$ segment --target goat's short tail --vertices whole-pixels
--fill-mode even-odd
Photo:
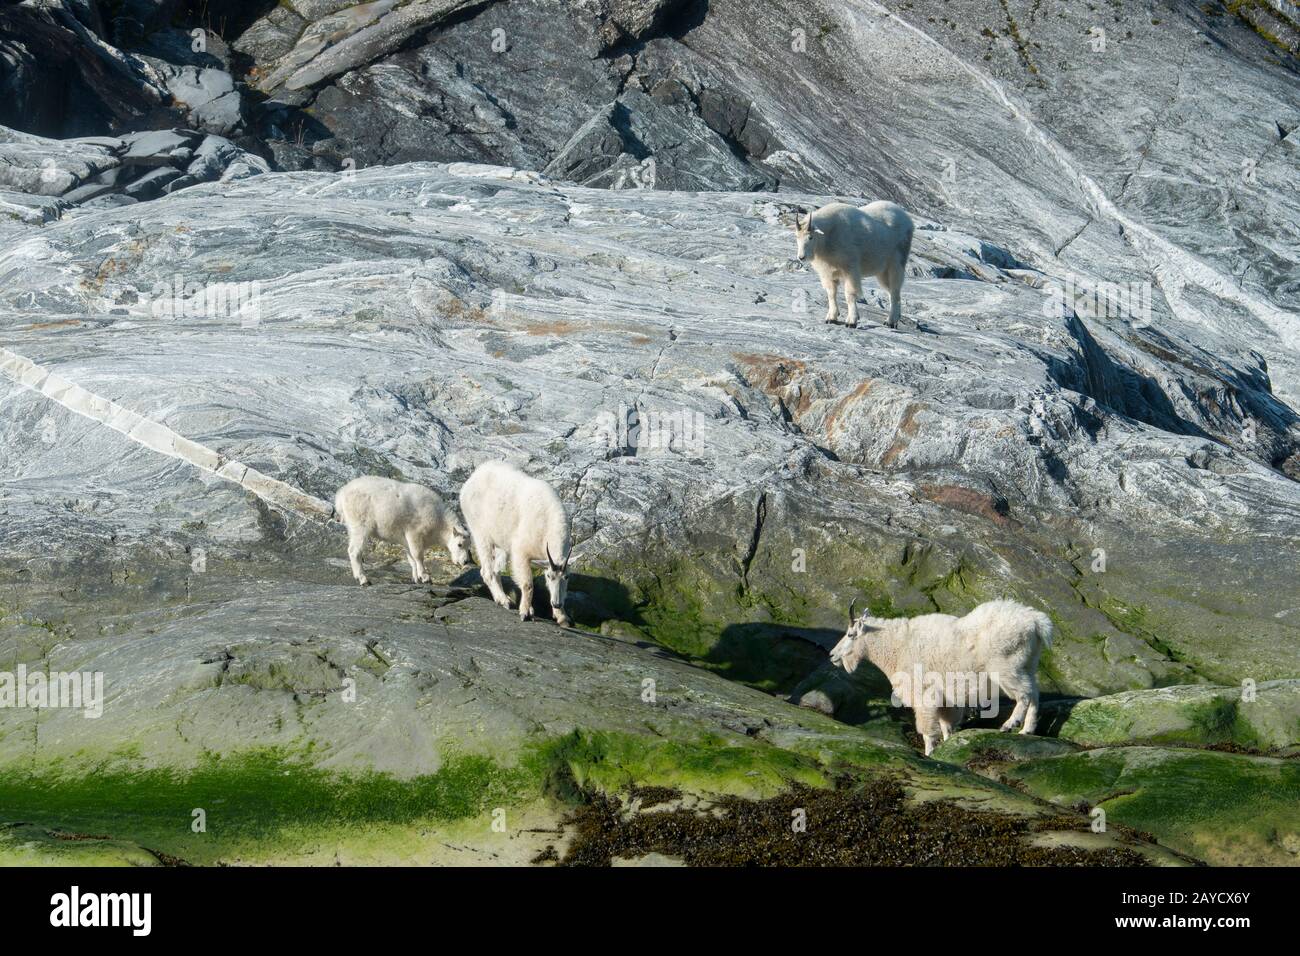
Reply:
[[[1036,636],[1043,647],[1047,648],[1051,647],[1054,635],[1054,627],[1050,618],[1044,613],[1038,611],[1036,615],[1035,628]]]

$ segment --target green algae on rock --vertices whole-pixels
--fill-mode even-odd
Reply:
[[[959,731],[938,746],[932,755],[934,759],[978,770],[990,767],[1017,764],[1028,760],[1079,751],[1080,747],[1067,741],[1044,737],[977,728]]]
[[[1216,865],[1295,865],[1300,863],[1300,761],[1180,748],[1116,747],[1030,760],[1004,770],[1006,777],[1031,794],[1068,807],[1084,802],[1103,809],[1108,819],[1155,835],[1163,844]]]
[[[271,749],[209,757],[190,769],[102,766],[78,777],[56,768],[42,772],[0,771],[0,803],[6,821],[20,821],[56,833],[89,834],[114,843],[128,842],[149,852],[196,863],[222,862],[246,852],[282,852],[293,843],[285,835],[366,829],[377,826],[452,823],[471,818],[496,805],[517,803],[539,795],[537,763],[506,768],[479,754],[452,757],[435,773],[402,780],[383,773],[328,772],[304,757]]]
[[[1048,705],[1044,709],[1044,724],[1061,738],[1092,747],[1143,743],[1204,745],[1229,744],[1262,751],[1279,750],[1300,745],[1300,679],[1270,681],[1244,686],[1190,685],[1131,691],[1063,704]]]

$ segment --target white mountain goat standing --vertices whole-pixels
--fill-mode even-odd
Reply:
[[[461,509],[468,526],[483,579],[497,604],[510,609],[512,605],[502,586],[497,554],[508,555],[513,580],[520,588],[519,615],[524,622],[532,617],[533,581],[532,563],[546,561],[545,579],[555,620],[564,627],[571,623],[564,610],[567,593],[567,571],[570,554],[570,529],[568,515],[558,495],[546,482],[529,476],[506,462],[495,461],[481,464],[465,483],[460,494]]]
[[[890,295],[889,328],[897,328],[901,313],[901,291],[914,231],[912,219],[900,205],[886,201],[877,201],[861,208],[842,203],[831,203],[810,214],[800,211],[795,222],[798,260],[810,262],[828,297],[827,323],[835,323],[838,317],[838,285],[843,283],[847,307],[846,325],[853,328],[857,323],[857,302],[861,293],[861,282],[864,275],[874,276]]]
[[[940,734],[945,740],[963,716],[963,703],[970,707],[970,700],[956,700],[949,692],[957,681],[968,688],[976,676],[982,676],[1016,702],[1014,711],[1000,729],[1008,731],[1023,723],[1021,734],[1034,733],[1038,715],[1037,667],[1043,649],[1050,647],[1054,629],[1047,615],[1013,601],[1002,600],[983,603],[961,618],[943,614],[929,614],[911,618],[881,619],[865,614],[855,620],[852,603],[849,608],[850,624],[845,635],[830,652],[831,660],[851,674],[865,657],[888,677],[898,697],[915,711],[917,729],[924,739],[926,756],[932,752]],[[914,682],[922,674],[939,676],[946,691],[942,700],[929,699]]]
[[[423,563],[424,552],[439,545],[445,547],[454,564],[461,568],[468,563],[466,532],[457,520],[454,512],[437,493],[425,487],[377,476],[364,476],[347,483],[335,495],[335,514],[346,524],[349,534],[348,555],[355,578],[363,586],[369,583],[360,563],[360,556],[370,540],[377,539],[406,547],[413,581],[427,584],[430,580]]]

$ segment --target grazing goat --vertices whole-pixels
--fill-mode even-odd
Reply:
[[[567,571],[570,555],[570,531],[568,515],[557,493],[545,482],[529,476],[506,462],[496,461],[481,464],[465,483],[460,494],[461,509],[467,523],[482,577],[497,604],[510,609],[512,605],[501,584],[499,556],[508,556],[512,578],[520,589],[519,615],[524,622],[532,617],[533,581],[532,563],[546,561],[545,579],[555,620],[564,627],[571,623],[564,610],[567,593]]]
[[[831,660],[851,674],[865,657],[888,676],[897,696],[915,711],[917,731],[923,736],[926,756],[931,753],[940,735],[945,740],[972,704],[966,692],[951,693],[958,681],[968,688],[982,678],[1015,701],[1014,711],[1000,729],[1009,731],[1023,722],[1021,733],[1034,733],[1038,715],[1037,669],[1041,652],[1052,644],[1053,627],[1047,615],[1007,599],[981,604],[963,617],[934,613],[913,618],[881,619],[865,614],[855,619],[853,604],[849,607],[850,625],[845,635],[830,652]],[[936,683],[945,689],[937,696],[916,686],[922,675],[939,677]]]
[[[901,313],[901,292],[914,229],[912,219],[900,205],[886,201],[878,201],[860,208],[843,203],[831,203],[812,213],[799,212],[795,222],[798,260],[809,260],[828,297],[827,323],[835,323],[838,317],[837,286],[843,283],[847,307],[846,325],[853,328],[857,322],[857,302],[861,294],[861,280],[864,275],[874,276],[890,294],[889,328],[897,328]]]
[[[345,484],[335,495],[335,513],[347,527],[349,536],[348,555],[355,578],[363,586],[369,583],[360,563],[360,556],[371,538],[405,546],[413,580],[418,583],[428,583],[430,579],[423,564],[423,552],[440,545],[445,547],[454,564],[461,568],[468,563],[466,533],[457,520],[454,513],[437,493],[425,487],[377,476],[364,476]]]

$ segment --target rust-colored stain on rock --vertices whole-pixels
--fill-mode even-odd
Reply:
[[[907,441],[918,433],[919,426],[916,420],[918,413],[927,407],[922,403],[908,403],[898,429],[896,439],[882,457],[882,464],[886,466],[893,466],[911,442]]]
[[[866,379],[860,383],[846,396],[838,401],[826,418],[825,427],[825,432],[828,439],[833,439],[838,422],[843,413],[872,390],[876,384],[876,379]]]
[[[460,298],[453,296],[448,296],[439,302],[439,312],[443,317],[455,320],[465,320],[494,326],[498,324],[491,321],[486,311],[480,305],[469,306]]]
[[[588,327],[585,325],[566,320],[556,320],[549,322],[544,322],[529,326],[526,330],[527,334],[531,336],[558,335],[567,335]]]
[[[77,326],[83,324],[81,320],[71,319],[40,323],[36,323],[25,327],[23,331],[34,331],[44,329],[48,329]]]
[[[733,353],[733,357],[742,367],[747,382],[770,396],[780,399],[794,416],[799,416],[805,413],[811,405],[811,389],[801,387],[799,397],[792,406],[787,403],[783,391],[803,378],[808,366],[802,361],[774,354],[742,353]]]
[[[990,520],[1002,527],[1015,523],[1008,515],[1007,503],[987,493],[956,485],[944,485],[924,484],[919,486],[920,492],[926,499],[942,506]]]

